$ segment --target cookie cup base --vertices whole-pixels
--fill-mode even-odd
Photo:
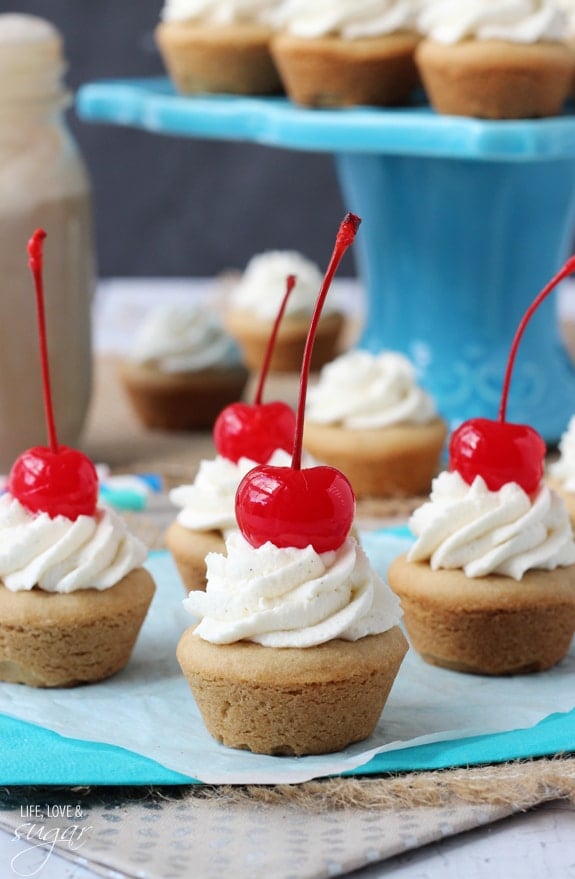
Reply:
[[[438,471],[441,454],[447,434],[447,428],[443,420],[437,418],[426,424],[392,426],[372,429],[352,429],[337,425],[325,425],[312,422],[307,418],[304,428],[304,448],[316,459],[343,471],[351,482],[357,497],[409,497],[423,495],[429,491],[432,479]]]
[[[468,40],[452,45],[440,44],[424,39],[417,48],[415,56],[422,80],[430,101],[435,110],[442,114],[494,119],[534,118],[559,115],[569,94],[575,71],[575,57],[566,45],[558,43],[515,44],[498,40],[480,41]]]
[[[424,562],[411,562],[403,555],[393,561],[388,572],[388,583],[400,599],[404,615],[404,622],[411,644],[426,662],[461,672],[484,675],[513,675],[541,671],[557,664],[567,654],[575,629],[575,566],[548,571],[528,571],[520,581],[504,576],[494,575],[472,579],[459,570],[433,570]]]
[[[264,95],[280,93],[283,88],[269,49],[271,30],[265,26],[255,25],[202,26],[183,22],[173,23],[162,22],[155,30],[155,39],[170,77],[180,93],[186,95],[201,93],[222,93],[246,95]]]
[[[228,368],[208,369],[195,373],[164,373],[151,366],[125,361],[119,368],[121,382],[137,416],[145,428],[170,431],[191,431],[211,428],[222,409],[226,406],[241,399],[249,376],[247,371],[241,364]]]
[[[254,316],[246,311],[230,309],[226,316],[226,326],[228,331],[236,340],[241,350],[244,362],[251,371],[259,372],[263,363],[273,322]],[[310,315],[298,316],[286,315],[280,325],[270,364],[270,371],[278,373],[297,372],[301,370],[304,349],[310,322]],[[344,324],[344,317],[339,311],[323,315],[319,323],[312,354],[311,369],[315,371],[335,358],[340,352],[340,345]]]
[[[213,645],[195,635],[193,628],[186,630],[178,645],[177,656],[209,733],[218,741],[229,747],[276,756],[297,756],[334,752],[368,737],[376,726],[406,651],[407,642],[400,628],[396,626],[388,631],[352,642],[337,639],[311,648],[271,648],[248,642],[239,642],[228,645]]]
[[[67,687],[100,681],[120,671],[127,663],[155,591],[154,580],[144,568],[136,568],[113,587],[103,590],[87,589],[65,594],[45,592],[38,588],[28,591],[12,592],[0,585],[0,680],[42,688]]]
[[[407,104],[418,80],[414,59],[414,52],[420,37],[414,32],[403,31],[374,38],[345,39],[334,36],[308,39],[282,32],[272,39],[271,50],[288,96],[297,104],[312,107],[332,107],[366,105],[389,106]]]
[[[186,593],[195,590],[206,590],[206,567],[205,558],[208,553],[213,552],[221,554],[226,554],[225,542],[221,532],[216,530],[197,531],[186,528],[175,520],[167,529],[165,537],[166,545],[173,558],[182,581]]]

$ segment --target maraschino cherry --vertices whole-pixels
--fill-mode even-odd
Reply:
[[[541,303],[563,279],[575,271],[575,257],[571,257],[561,269],[537,296],[522,318],[512,343],[505,373],[498,420],[477,418],[466,421],[453,433],[449,448],[449,469],[458,472],[467,484],[472,484],[476,476],[481,475],[490,491],[497,491],[506,483],[515,482],[528,494],[535,492],[543,475],[546,445],[539,433],[528,425],[505,422],[511,375],[518,347],[528,322]]]
[[[286,290],[269,338],[253,404],[241,402],[233,403],[223,409],[216,420],[213,432],[214,443],[219,454],[235,463],[244,457],[259,463],[265,463],[270,459],[275,450],[280,449],[291,453],[294,439],[296,418],[293,408],[281,401],[262,403],[263,390],[267,377],[280,324],[290,295],[296,283],[296,276],[288,275],[286,282]]]
[[[61,515],[73,520],[82,515],[94,515],[98,497],[98,479],[95,467],[88,457],[76,450],[58,443],[55,425],[50,380],[44,308],[42,245],[47,233],[38,229],[28,243],[29,263],[34,280],[35,289],[45,412],[50,447],[38,446],[25,451],[16,460],[8,477],[8,492],[32,513],[46,512],[50,517]]]
[[[349,534],[355,511],[355,498],[351,484],[344,474],[329,465],[302,469],[301,464],[305,406],[313,346],[321,313],[332,279],[344,254],[353,241],[360,223],[360,218],[348,212],[340,226],[335,245],[312,316],[303,356],[291,467],[279,467],[263,464],[252,469],[242,480],[237,490],[235,508],[238,525],[245,538],[255,549],[268,541],[279,547],[306,548],[310,543],[318,554],[338,549]]]

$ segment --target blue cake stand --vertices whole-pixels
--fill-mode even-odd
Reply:
[[[167,79],[96,82],[82,87],[77,96],[78,115],[87,120],[136,127],[163,134],[257,142],[262,145],[333,153],[346,207],[362,217],[363,224],[354,249],[367,295],[366,322],[359,346],[375,351],[386,348],[405,352],[416,364],[423,382],[452,426],[472,416],[496,417],[507,354],[518,323],[533,298],[570,255],[575,235],[575,115],[569,107],[561,117],[541,120],[489,121],[437,115],[425,105],[389,110],[362,107],[342,110],[313,110],[296,107],[286,99],[221,96],[182,97],[176,94]],[[560,337],[555,300],[544,302],[527,329],[515,367],[508,409],[508,419],[533,424],[550,443],[557,441],[575,408],[575,374]]]

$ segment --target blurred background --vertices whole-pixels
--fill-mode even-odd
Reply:
[[[331,155],[284,150],[243,143],[210,141],[153,135],[139,130],[81,122],[71,109],[68,120],[82,151],[92,179],[100,277],[152,276],[206,277],[230,269],[242,268],[252,254],[268,249],[295,248],[323,265],[327,262],[343,208]],[[50,20],[63,33],[69,66],[67,85],[73,91],[86,82],[102,79],[164,75],[164,69],[153,39],[161,8],[160,0],[0,0],[0,11],[35,14]],[[342,275],[355,272],[351,258],[342,266]]]

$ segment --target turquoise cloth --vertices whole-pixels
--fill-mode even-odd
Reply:
[[[126,750],[109,745],[66,738],[37,726],[0,715],[0,785],[175,785],[195,783],[194,779],[175,773],[155,762]],[[372,775],[389,772],[442,769],[575,752],[575,710],[568,713],[551,715],[533,728],[423,745],[387,752],[376,756],[370,763],[346,774],[351,775]]]

